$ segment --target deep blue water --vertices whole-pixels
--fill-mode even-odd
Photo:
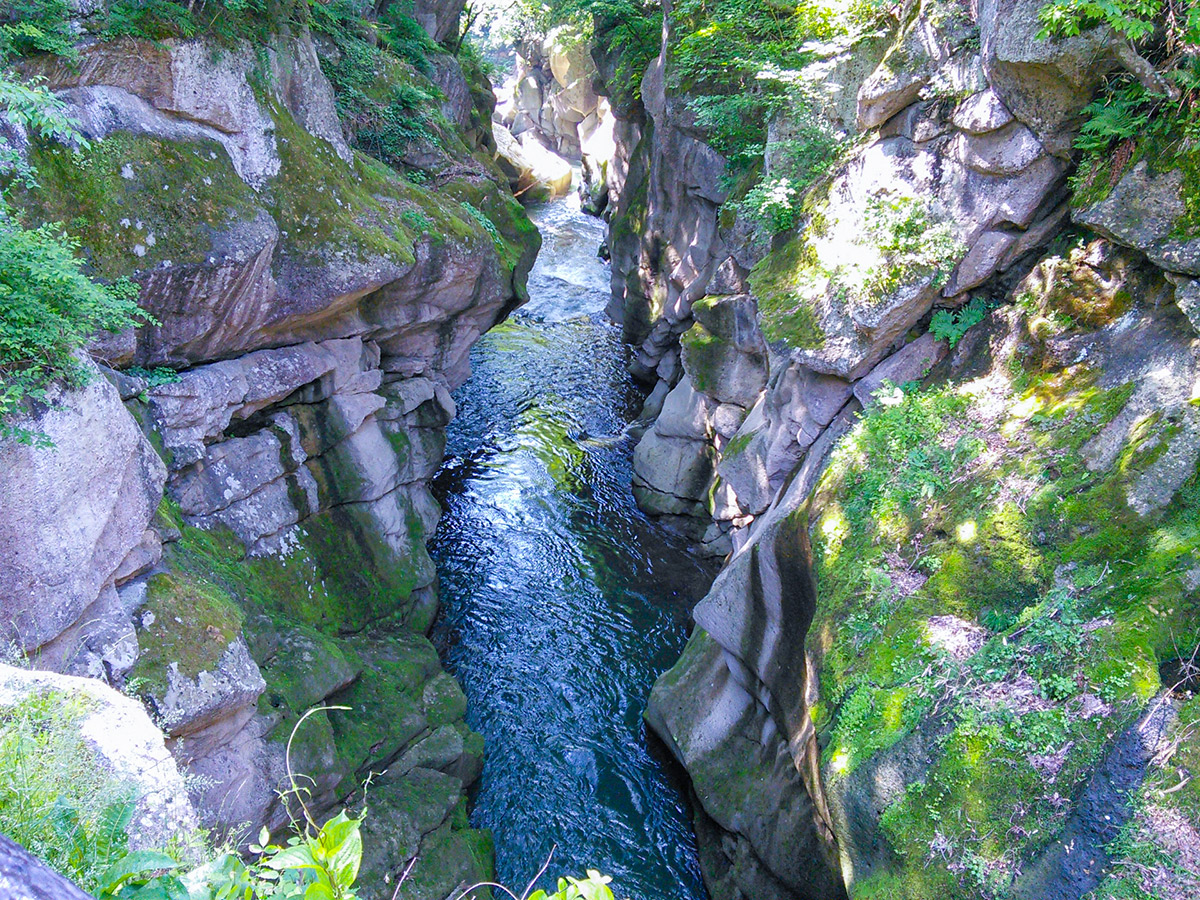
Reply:
[[[608,270],[594,255],[603,233],[601,223],[580,214],[576,201],[566,199],[533,211],[546,241],[530,281],[531,303],[482,339],[473,352],[473,376],[455,395],[459,415],[450,428],[448,459],[436,487],[446,512],[431,550],[439,567],[442,608],[433,638],[469,698],[468,724],[486,737],[488,755],[473,806],[472,824],[494,831],[499,879],[520,892],[555,848],[544,886],[556,877],[595,868],[613,876],[615,896],[632,900],[701,900],[704,896],[686,802],[662,753],[649,749],[641,714],[654,679],[674,663],[686,642],[689,609],[706,591],[713,571],[637,510],[630,492],[632,439],[623,433],[643,400],[623,368],[627,350],[601,312],[608,297]]]

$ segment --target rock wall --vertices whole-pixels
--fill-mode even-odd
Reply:
[[[472,342],[524,299],[524,281],[541,240],[497,172],[464,152],[480,142],[464,130],[490,109],[447,116],[463,154],[440,162],[420,185],[349,147],[310,35],[283,31],[267,48],[218,47],[203,40],[83,42],[75,67],[38,57],[24,63],[65,101],[90,143],[79,155],[56,145],[20,144],[40,173],[40,189],[13,195],[30,219],[70,220],[96,276],[133,278],[154,325],[99,341],[89,350],[100,366],[89,384],[34,412],[29,425],[54,443],[50,449],[3,445],[0,599],[6,635],[41,667],[101,678],[142,697],[165,733],[203,822],[244,837],[288,819],[275,790],[287,783],[282,749],[300,715],[314,706],[340,707],[309,716],[292,747],[293,767],[310,782],[317,808],[357,801],[371,772],[369,855],[360,881],[364,897],[392,895],[391,879],[419,858],[401,896],[442,897],[490,873],[490,837],[466,827],[465,789],[480,773],[483,741],[462,723],[466,700],[424,636],[437,607],[435,572],[424,546],[441,513],[427,486],[442,459],[445,426],[455,413],[450,391],[467,377]],[[432,18],[434,37],[456,14]]]
[[[586,43],[563,25],[551,30],[544,38],[527,40],[518,48],[516,72],[504,87],[509,93],[497,107],[496,131],[499,142],[512,148],[501,155],[529,172],[517,190],[558,196],[571,189],[570,161],[580,163],[583,181],[578,187],[585,201],[585,209],[599,215],[608,204],[608,167],[615,151],[614,121],[608,100],[598,93],[599,74]],[[522,156],[528,163],[521,167]]]
[[[1123,789],[1145,797],[1169,780],[1160,750],[1188,729],[1172,725],[1179,681],[1162,674],[1200,642],[1196,626],[1195,530],[1178,524],[1195,514],[1195,307],[1179,176],[1133,167],[1102,200],[1072,198],[1067,181],[1081,111],[1114,64],[1115,46],[1104,28],[1054,42],[1038,38],[1038,3],[1008,0],[965,9],[913,4],[887,37],[824,47],[804,73],[830,125],[846,130],[848,148],[805,198],[801,226],[769,240],[738,218],[723,191],[724,166],[670,85],[672,12],[667,4],[663,50],[642,80],[641,107],[618,112],[621,169],[610,229],[615,314],[637,351],[632,371],[653,386],[645,414],[654,419],[634,454],[637,501],[727,564],[695,614],[697,628],[680,662],[656,685],[646,717],[691,774],[704,875],[714,897],[1077,897],[1122,873],[1112,841],[1127,822],[1160,849],[1172,840],[1107,789],[1113,765],[1127,766]],[[1164,539],[1183,561],[1175,575],[1159,569]],[[1087,822],[1099,803],[1112,810],[1110,826]],[[1184,833],[1196,836],[1198,819],[1184,803]],[[786,109],[771,125],[776,136],[792,128]],[[1073,840],[1095,865],[1072,863]],[[1058,238],[1072,219],[1089,230]]]

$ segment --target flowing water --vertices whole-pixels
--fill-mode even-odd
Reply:
[[[622,433],[643,400],[624,369],[627,350],[601,312],[608,297],[608,269],[594,255],[603,235],[602,223],[583,215],[573,197],[531,211],[545,241],[529,283],[531,303],[480,341],[473,353],[474,375],[456,395],[459,415],[450,428],[448,461],[436,485],[445,513],[432,549],[439,568],[442,609],[433,637],[469,699],[468,723],[485,736],[488,755],[474,801],[473,824],[494,831],[498,878],[520,892],[556,846],[544,886],[553,888],[553,877],[596,868],[612,876],[616,897],[634,900],[697,900],[704,897],[687,806],[663,753],[650,750],[641,716],[653,680],[676,660],[685,642],[689,609],[707,588],[713,572],[636,509],[630,490],[632,439]]]

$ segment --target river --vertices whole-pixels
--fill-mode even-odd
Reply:
[[[474,797],[472,824],[494,831],[498,878],[520,893],[556,847],[543,887],[553,889],[553,878],[594,868],[612,876],[615,896],[632,900],[700,900],[705,897],[686,800],[663,750],[649,747],[641,714],[654,679],[676,660],[686,640],[690,607],[706,592],[713,569],[692,557],[682,542],[644,518],[630,492],[632,438],[623,434],[643,400],[624,368],[628,350],[602,312],[609,295],[609,270],[596,256],[603,224],[579,211],[576,197],[530,209],[545,241],[529,283],[531,302],[481,340],[473,351],[473,376],[455,395],[459,414],[450,427],[446,463],[434,487],[446,511],[431,549],[438,565],[442,606],[432,638],[468,696],[468,724],[485,736],[488,756]]]

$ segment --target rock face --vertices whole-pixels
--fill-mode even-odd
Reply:
[[[124,409],[117,391],[95,372],[91,385],[50,398],[52,405],[30,424],[54,444],[49,450],[8,443],[0,446],[0,506],[6,511],[0,519],[0,616],[5,624],[4,639],[53,668],[96,677],[125,674],[138,653],[129,612],[119,603],[117,587],[159,561],[149,527],[161,497],[166,471],[160,459]]]
[[[569,162],[545,147],[538,136],[532,131],[525,131],[519,140],[506,126],[497,123],[494,127],[496,142],[496,162],[508,178],[514,194],[527,201],[543,201],[566,195],[571,190],[573,179],[573,170]]]
[[[482,741],[463,724],[465,700],[424,636],[436,611],[435,570],[424,546],[441,513],[427,486],[442,459],[451,390],[466,378],[473,341],[524,299],[524,280],[541,241],[498,172],[466,150],[489,142],[468,132],[487,118],[452,56],[437,59],[453,142],[464,158],[437,165],[423,187],[349,147],[308,32],[295,30],[262,47],[216,48],[204,40],[83,42],[78,67],[39,58],[24,64],[59,94],[92,142],[80,161],[56,146],[29,149],[42,187],[14,197],[30,218],[74,220],[89,263],[99,277],[131,276],[157,325],[100,340],[89,349],[103,365],[87,387],[63,395],[31,423],[54,447],[1,446],[0,605],[11,638],[45,668],[91,675],[136,690],[160,722],[204,824],[246,836],[289,820],[275,791],[286,782],[283,748],[301,716],[315,705],[345,706],[311,715],[293,739],[293,767],[312,780],[312,808],[323,810],[354,800],[374,773],[371,802],[376,851],[362,874],[363,897],[392,896],[394,878],[417,858],[412,882],[400,896],[444,896],[489,874],[490,840],[466,826],[464,791],[481,770]],[[439,41],[456,30],[461,3],[417,7],[416,16]]]
[[[580,160],[588,144],[607,118],[608,108],[606,101],[598,95],[595,86],[597,72],[586,43],[571,39],[569,29],[559,27],[550,31],[544,39],[525,42],[518,50],[517,70],[512,83],[512,95],[497,109],[503,123],[516,137],[530,132],[538,136],[549,149],[569,159]]]
[[[1110,789],[1116,767],[1124,790],[1148,798],[1162,771],[1146,729],[1177,734],[1154,717],[1173,685],[1158,670],[1195,646],[1194,627],[1180,650],[1162,638],[1196,610],[1196,530],[1175,531],[1196,505],[1196,302],[1179,173],[1135,161],[1101,200],[1069,197],[1070,152],[1084,108],[1117,57],[1113,35],[1100,28],[1058,42],[1037,39],[1039,3],[983,3],[971,16],[912,6],[889,36],[813,49],[815,60],[803,73],[831,127],[851,132],[829,175],[805,196],[801,226],[767,241],[725,205],[724,162],[705,142],[672,78],[670,7],[662,51],[643,77],[640,104],[619,110],[610,180],[613,312],[635,349],[632,371],[653,386],[644,415],[651,420],[634,455],[634,491],[640,505],[727,563],[695,614],[697,628],[680,662],[656,684],[646,717],[692,777],[702,866],[713,897],[932,897],[1083,896],[1121,869],[1102,870],[1122,822],[1165,847],[1163,832]],[[1044,250],[1070,217],[1094,231],[1055,255]],[[1117,826],[1091,830],[1083,824],[1102,795]],[[798,127],[782,113],[768,139],[782,141]],[[1074,840],[1100,865],[1080,866],[1064,848]],[[1028,739],[1048,720],[1062,726],[1040,746]],[[1058,621],[1066,643],[1049,652],[1044,637]],[[1187,560],[1168,576],[1160,551]]]

